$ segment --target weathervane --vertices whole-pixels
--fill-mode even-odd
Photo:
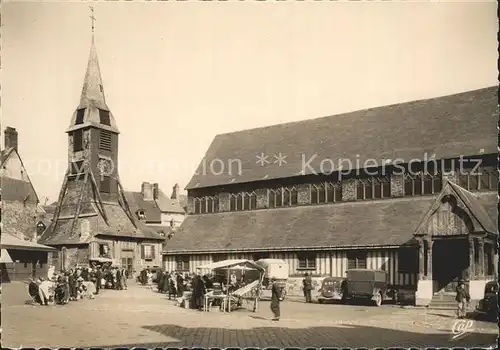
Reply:
[[[95,21],[96,19],[94,15],[94,10],[93,6],[89,6],[91,13],[92,14],[88,17],[90,17],[92,21],[92,33],[94,33],[95,25]]]

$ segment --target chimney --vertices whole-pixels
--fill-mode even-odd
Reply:
[[[153,199],[153,192],[151,184],[148,182],[143,182],[141,188],[141,193],[142,195],[144,200],[148,201],[152,201]]]
[[[158,199],[159,189],[158,183],[154,183],[152,188],[153,198],[155,200],[157,200]]]
[[[14,148],[17,152],[18,150],[18,133],[15,128],[9,127],[7,127],[4,132],[5,144],[5,149],[12,148]]]
[[[173,193],[172,191],[171,199],[178,200],[179,200],[180,196],[180,189],[178,184],[176,183],[173,188]]]

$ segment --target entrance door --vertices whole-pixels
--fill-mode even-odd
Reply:
[[[435,288],[434,292],[454,293],[460,279],[465,279],[467,276],[467,271],[469,264],[469,250],[468,241],[465,239],[440,239],[434,241],[432,249],[432,263],[433,279],[435,282]]]
[[[128,279],[132,278],[133,270],[133,258],[122,258],[122,266],[126,268]]]

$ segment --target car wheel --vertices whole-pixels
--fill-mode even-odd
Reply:
[[[375,306],[379,307],[380,305],[381,307],[382,301],[382,295],[380,292],[376,294],[375,297],[374,302],[375,300]]]
[[[322,299],[318,299],[318,303],[321,304],[323,304],[324,300]]]

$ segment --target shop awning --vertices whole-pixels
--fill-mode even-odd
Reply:
[[[11,263],[13,262],[11,258],[11,257],[6,249],[1,249],[0,263]]]
[[[18,238],[10,234],[1,234],[1,244],[2,248],[21,250],[44,251],[54,251],[55,248],[36,243],[29,241],[25,241]]]
[[[232,267],[239,267],[236,269],[243,269],[244,266],[250,267],[257,270],[261,271],[265,270],[264,269],[253,261],[244,259],[233,259],[229,260],[225,260],[208,264],[203,265],[196,267],[199,269],[212,269],[210,270],[219,269],[229,269]]]

